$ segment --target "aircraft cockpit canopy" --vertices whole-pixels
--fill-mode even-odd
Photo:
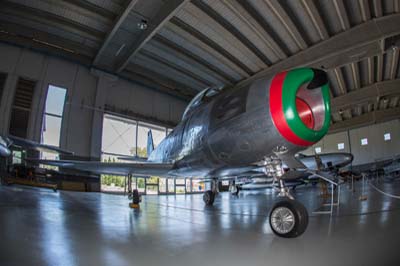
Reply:
[[[194,109],[199,106],[203,103],[208,102],[216,95],[221,91],[220,89],[212,88],[207,88],[197,94],[191,101],[186,108],[181,119],[184,120],[189,113]]]

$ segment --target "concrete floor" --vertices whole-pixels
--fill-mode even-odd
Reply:
[[[356,193],[351,193],[346,187],[342,188],[342,204],[337,214],[332,218],[328,215],[311,215],[308,229],[301,237],[294,239],[283,239],[275,236],[271,231],[267,219],[267,215],[275,196],[270,190],[250,192],[243,192],[237,199],[227,193],[221,193],[213,207],[203,207],[202,195],[150,196],[144,197],[140,211],[128,209],[128,201],[125,197],[98,193],[85,193],[60,191],[55,193],[49,190],[13,186],[0,188],[0,266],[17,265],[169,265],[336,265],[400,265],[400,200],[389,198],[380,194],[371,188],[367,188],[368,201],[358,201],[360,190],[359,184]],[[310,212],[320,205],[317,189],[310,187],[297,189],[297,198],[305,204]],[[381,184],[380,189],[400,195],[400,181],[389,184]]]

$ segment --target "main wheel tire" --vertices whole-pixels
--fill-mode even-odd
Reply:
[[[210,190],[206,191],[203,195],[203,200],[205,204],[209,206],[213,205],[215,197],[215,193]]]
[[[139,204],[141,200],[141,199],[140,195],[137,189],[135,189],[134,191],[133,189],[132,196],[132,203],[135,204]]]
[[[308,213],[304,205],[297,201],[289,199],[285,199],[278,202],[274,205],[270,213],[269,217],[269,221],[272,231],[277,235],[281,237],[288,238],[292,238],[297,237],[304,233],[308,225]]]

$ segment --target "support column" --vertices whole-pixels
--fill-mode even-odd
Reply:
[[[104,108],[106,103],[107,91],[111,89],[112,85],[117,81],[118,81],[118,77],[98,70],[92,70],[91,73],[99,78],[98,79],[96,91],[95,108],[93,116],[91,138],[91,145],[90,156],[92,160],[96,160],[100,159],[101,155],[101,148],[102,136],[103,124]]]
[[[8,134],[9,130],[9,125],[11,113],[12,106],[14,98],[18,76],[14,74],[9,73],[7,76],[7,80],[6,80],[0,105],[0,134],[4,136]]]

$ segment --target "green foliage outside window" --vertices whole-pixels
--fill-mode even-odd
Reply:
[[[123,176],[107,175],[102,175],[101,182],[102,185],[110,186],[114,183],[114,186],[123,188],[125,184],[125,177]],[[137,156],[140,157],[147,157],[147,152],[146,148],[142,148],[138,147],[137,150]],[[145,180],[142,178],[138,178],[137,182],[138,188],[145,188]],[[111,163],[115,163],[116,159],[113,157],[103,158],[103,162]],[[158,183],[158,177],[150,177],[147,181],[147,183]],[[131,155],[133,156],[136,152],[136,147],[132,147],[130,150]]]

